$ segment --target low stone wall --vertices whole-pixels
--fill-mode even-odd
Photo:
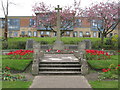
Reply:
[[[34,53],[33,57],[34,57],[32,65],[32,74],[34,75],[38,75],[39,73],[39,66],[40,60],[44,57],[44,53],[42,52],[40,48],[40,44],[36,42],[34,42],[33,47]]]
[[[81,64],[81,73],[84,75],[88,74],[89,70],[88,68],[88,64],[85,58],[85,56],[84,52],[76,52],[75,51],[74,56],[79,59],[79,63]]]

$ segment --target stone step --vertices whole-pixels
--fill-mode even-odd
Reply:
[[[46,62],[42,61],[42,62],[39,63],[42,64],[81,64],[77,61],[65,62]]]
[[[39,71],[81,71],[81,68],[79,67],[41,67],[40,66]]]
[[[81,64],[42,64],[38,65],[41,67],[81,67]]]
[[[80,75],[82,73],[78,71],[40,71],[39,74],[48,75]]]

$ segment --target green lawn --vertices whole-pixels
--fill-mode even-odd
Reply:
[[[89,81],[89,83],[92,86],[92,88],[118,88],[118,81]],[[100,89],[103,90],[103,89]],[[97,89],[96,90],[97,90]],[[104,89],[105,90],[105,89]]]
[[[29,88],[29,87],[32,83],[33,82],[27,81],[2,81],[2,88]]]
[[[2,68],[5,68],[6,66],[9,67],[14,70],[21,70],[21,71],[25,69],[27,65],[28,66],[32,60],[18,59],[20,60],[12,59],[3,59],[2,62]]]
[[[116,66],[118,66],[118,61],[116,60],[89,60],[87,61],[92,68],[96,69],[100,69],[109,68],[110,65],[113,64]]]
[[[88,64],[93,68],[96,69],[100,69],[109,68],[110,65],[113,64],[116,66],[118,66],[118,55],[112,55],[110,59],[106,60],[87,60]]]
[[[110,60],[118,60],[118,55],[112,55]]]

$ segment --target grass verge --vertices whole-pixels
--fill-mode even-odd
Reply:
[[[30,81],[2,81],[2,88],[30,88],[28,87],[33,83]],[[4,90],[5,89],[3,89],[3,90]]]
[[[89,84],[93,87],[91,88],[118,88],[118,81],[89,81]],[[96,90],[98,89],[94,89]],[[104,89],[105,90],[107,89]],[[102,90],[103,90],[103,89],[102,89]]]

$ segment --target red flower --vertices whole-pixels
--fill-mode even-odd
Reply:
[[[118,69],[118,67],[114,68],[117,69]]]
[[[9,76],[10,76],[10,74],[6,75]]]
[[[120,64],[118,65],[119,67],[120,65]]]
[[[24,52],[20,53],[20,55],[25,55],[26,53],[27,52]]]
[[[10,70],[9,66],[8,68],[7,66],[6,69]]]
[[[75,52],[73,51],[69,52],[71,53]]]
[[[108,53],[106,53],[106,56],[108,56]]]
[[[55,51],[58,52],[58,53],[62,51],[60,50]]]
[[[107,69],[109,71],[112,69]]]
[[[102,69],[102,72],[108,72],[108,70],[104,69]]]

